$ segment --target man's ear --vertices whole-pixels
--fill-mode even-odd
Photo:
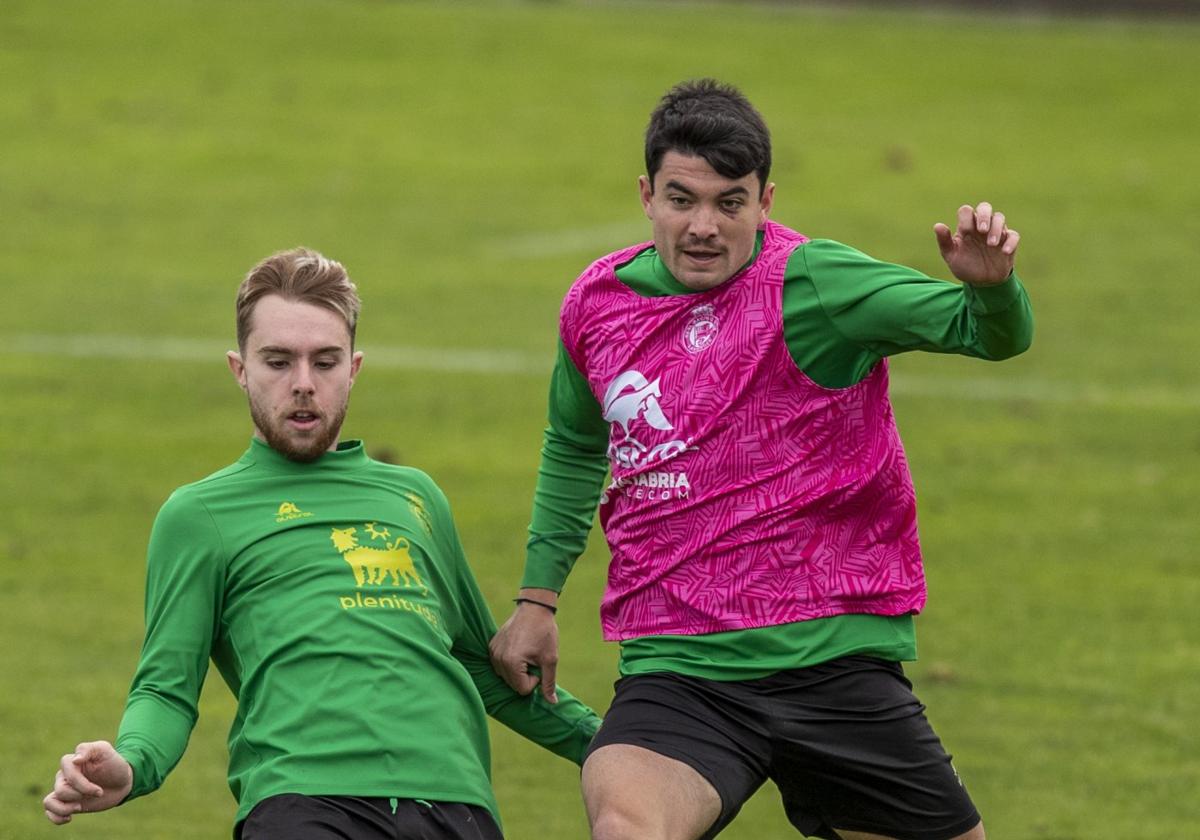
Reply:
[[[226,355],[227,364],[229,368],[242,390],[247,390],[245,365],[239,353],[235,351],[228,351]]]
[[[638,178],[639,195],[646,217],[652,220],[651,204],[653,196],[653,190],[652,183],[647,175],[643,175]]]
[[[361,351],[353,352],[351,363],[350,384],[352,387],[361,367],[363,359],[363,354]]]
[[[775,183],[769,182],[764,189],[760,201],[760,225],[765,223],[772,208],[775,188]]]

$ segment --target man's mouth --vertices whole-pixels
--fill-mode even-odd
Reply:
[[[694,262],[700,264],[709,264],[717,260],[720,256],[721,252],[716,250],[704,249],[683,249],[684,255]]]
[[[305,410],[298,410],[287,415],[287,419],[290,425],[296,428],[304,430],[313,428],[320,423],[320,418],[318,414],[314,412]]]

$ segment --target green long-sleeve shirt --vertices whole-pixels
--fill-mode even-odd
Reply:
[[[229,780],[241,820],[258,801],[279,793],[380,796],[462,802],[486,807],[499,817],[490,782],[490,752],[485,713],[562,756],[578,763],[600,722],[591,710],[562,691],[557,706],[515,694],[491,669],[486,646],[496,627],[464,556],[446,498],[430,478],[418,470],[375,462],[355,440],[309,464],[294,464],[257,439],[236,463],[171,495],[156,518],[148,553],[145,642],[115,746],[134,768],[133,797],[155,790],[181,757],[197,715],[197,702],[210,656],[239,703],[229,737]]]
[[[783,290],[783,336],[795,365],[820,387],[845,389],[863,380],[882,358],[913,350],[960,354],[998,361],[1024,351],[1031,341],[1033,324],[1028,297],[1015,274],[998,286],[974,287],[931,278],[913,269],[875,260],[850,247],[828,240],[814,240],[796,249],[786,266]],[[560,342],[549,395],[549,424],[545,432],[522,586],[561,590],[586,541],[607,470],[608,425],[583,373],[578,370]],[[716,679],[750,679],[793,667],[801,667],[852,653],[868,653],[895,660],[916,658],[912,616],[843,615],[783,625],[695,636],[652,636],[621,642],[621,672],[627,674],[665,670]],[[652,246],[617,268],[617,278],[645,297],[693,293],[673,277]]]

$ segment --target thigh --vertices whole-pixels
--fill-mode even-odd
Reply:
[[[707,780],[687,764],[641,747],[624,744],[609,744],[590,753],[583,767],[582,778],[583,797],[593,838],[629,837],[650,837],[662,840],[689,840],[712,835],[711,829],[717,823],[722,811],[722,798]]]
[[[712,837],[734,818],[741,806],[766,778],[770,747],[764,709],[739,683],[723,683],[666,673],[626,677],[617,683],[615,697],[594,740],[583,768],[585,797],[591,820],[603,809],[619,807],[650,813],[684,795],[692,802],[691,808],[671,807],[667,813],[677,820],[694,819],[700,830],[682,834],[687,837]]]
[[[239,840],[346,840],[394,840],[394,832],[387,812],[372,805],[372,800],[337,796],[311,796],[296,794],[282,794],[260,801],[235,831]]]
[[[774,675],[771,693],[777,740],[770,773],[779,786],[790,821],[808,835],[837,840],[837,830],[881,835],[902,840],[950,840],[978,825],[980,817],[898,663],[863,657],[849,657],[819,666]]]

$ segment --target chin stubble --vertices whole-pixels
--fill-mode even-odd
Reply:
[[[338,436],[347,411],[348,402],[344,403],[327,424],[317,430],[314,437],[302,442],[295,442],[285,430],[284,424],[273,422],[271,416],[250,398],[249,405],[252,419],[257,429],[262,433],[270,447],[290,460],[302,463],[313,462],[329,449]]]

